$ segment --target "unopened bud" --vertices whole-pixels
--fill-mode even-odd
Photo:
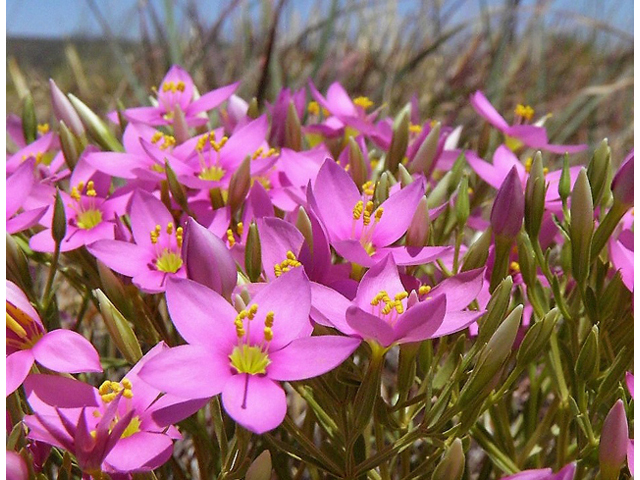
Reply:
[[[110,336],[115,345],[129,363],[134,364],[142,357],[142,352],[138,341],[129,323],[102,291],[98,289],[94,291],[99,303],[101,313]]]
[[[409,166],[410,173],[423,173],[428,178],[434,167],[438,149],[438,143],[440,138],[441,126],[441,122],[436,122],[423,142],[420,146]]]
[[[172,123],[173,129],[173,133],[178,144],[180,144],[188,140],[191,136],[189,130],[186,120],[185,114],[182,110],[179,104],[176,104],[173,111],[173,119]]]
[[[401,112],[396,118],[394,122],[392,140],[388,152],[387,152],[385,165],[387,170],[389,170],[392,174],[396,172],[399,164],[401,163],[405,156],[408,144],[409,138],[410,114],[409,109],[405,108]]]
[[[543,318],[529,327],[517,352],[517,360],[518,364],[524,366],[535,360],[545,350],[559,316],[558,308],[554,308],[547,313]]]
[[[296,227],[300,232],[303,236],[309,248],[311,253],[313,253],[313,227],[310,219],[305,209],[301,206],[298,210],[298,213],[296,219]]]
[[[414,180],[412,176],[409,172],[404,165],[400,164],[398,166],[398,178],[403,188],[411,184]]]
[[[585,169],[583,168],[579,172],[571,197],[571,216],[570,233],[572,257],[572,270],[574,278],[581,284],[588,278],[591,260],[590,256],[594,225],[594,216],[593,203],[591,195],[591,190]]]
[[[537,277],[537,270],[533,247],[529,237],[525,231],[521,231],[518,235],[517,239],[518,261],[519,268],[523,279],[526,285],[532,288],[535,284]]]
[[[531,238],[537,238],[539,234],[542,222],[545,206],[546,185],[543,166],[542,157],[541,152],[536,152],[531,166],[530,174],[527,181],[525,192],[525,228]]]
[[[374,192],[374,196],[375,200],[379,205],[388,199],[390,189],[394,181],[393,176],[387,171],[383,172],[378,181]]]
[[[119,152],[123,152],[123,147],[110,131],[102,120],[85,104],[72,94],[69,94],[68,96],[72,104],[90,135],[100,146],[108,150]]]
[[[267,450],[265,450],[254,460],[247,471],[245,476],[245,480],[270,480],[272,473],[272,465],[270,452]]]
[[[622,400],[618,399],[608,414],[603,424],[599,450],[600,470],[602,480],[614,480],[618,479],[620,470],[624,463],[626,453],[628,438],[628,425]]]
[[[300,120],[293,101],[289,101],[285,123],[284,136],[284,146],[293,150],[298,151],[302,150],[302,130]]]
[[[209,196],[212,208],[216,210],[225,206],[225,202],[220,188],[216,187],[209,190]]]
[[[189,211],[188,203],[186,193],[184,186],[180,183],[174,171],[170,165],[168,161],[165,161],[165,172],[167,180],[168,187],[171,194],[174,199],[178,204],[185,212]]]
[[[228,204],[231,210],[232,215],[236,212],[243,203],[249,191],[251,184],[250,161],[250,156],[247,156],[232,176],[229,184],[228,197]]]
[[[35,141],[37,137],[37,120],[33,98],[29,92],[23,99],[22,112],[22,128],[24,137],[27,144],[29,144]]]
[[[595,377],[599,372],[600,357],[599,350],[599,332],[598,327],[594,325],[586,339],[581,349],[577,359],[575,369],[577,377],[586,382]]]
[[[470,213],[470,208],[468,180],[467,176],[463,176],[458,188],[457,196],[455,204],[456,217],[458,224],[458,228],[463,228],[465,225]]]
[[[567,153],[563,158],[563,165],[561,174],[558,185],[558,193],[563,202],[567,200],[571,193],[571,182],[569,162],[569,157]]]
[[[475,269],[486,265],[492,238],[492,229],[489,227],[471,245],[465,254],[463,258],[461,271],[466,271]]]
[[[522,226],[524,215],[524,194],[522,190],[522,185],[517,170],[513,167],[503,182],[495,198],[490,218],[491,224],[495,236],[511,239],[515,239]]]
[[[461,440],[457,437],[448,449],[432,475],[432,480],[461,480],[465,467],[465,458]]]
[[[606,138],[596,148],[587,168],[587,175],[591,188],[592,196],[594,205],[598,205],[609,182],[611,177],[611,151]]]
[[[49,80],[52,105],[54,113],[59,122],[64,122],[68,129],[70,129],[73,134],[79,137],[85,134],[85,130],[81,120],[68,98],[65,96],[52,79]]]
[[[246,244],[245,253],[245,268],[248,278],[254,283],[258,281],[262,272],[262,264],[261,245],[257,225],[253,221],[249,228]]]
[[[430,220],[426,197],[423,196],[420,200],[417,207],[412,220],[407,230],[406,237],[406,246],[421,247],[426,246],[428,243],[430,232]]]
[[[486,342],[494,333],[502,321],[505,315],[511,299],[511,292],[513,285],[513,280],[511,276],[507,276],[494,291],[487,305],[487,311],[480,322],[478,336],[476,341],[482,343]]]
[[[59,126],[59,136],[61,147],[66,164],[70,170],[74,169],[82,152],[82,146],[75,136],[66,125],[64,121],[61,120]]]
[[[247,116],[252,119],[257,119],[260,115],[260,113],[257,98],[253,97],[249,103],[247,111]]]
[[[52,224],[52,236],[56,244],[60,244],[64,238],[66,234],[67,225],[66,214],[63,201],[59,191],[60,190],[56,190],[56,196],[54,204],[54,208]]]

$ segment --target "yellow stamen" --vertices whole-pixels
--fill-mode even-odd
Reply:
[[[318,116],[320,112],[320,107],[317,101],[310,101],[307,107],[309,114]]]
[[[170,221],[167,225],[166,229],[166,233],[170,235],[173,233],[173,223],[171,222]]]
[[[509,266],[512,271],[516,273],[520,272],[520,267],[518,262],[512,261]]]
[[[355,98],[353,102],[354,104],[361,107],[365,110],[366,110],[375,104],[369,99],[370,98],[364,96],[360,96],[360,97]]]
[[[368,226],[370,223],[371,218],[370,218],[373,211],[374,204],[372,201],[368,201],[365,207],[363,215],[363,222],[365,226]]]
[[[358,220],[361,218],[363,211],[363,201],[358,201],[355,206],[353,210],[353,216],[354,220]]]
[[[375,221],[376,223],[379,222],[384,212],[384,208],[382,207],[380,207],[376,210],[375,215]]]
[[[419,295],[425,295],[429,293],[431,291],[432,287],[427,285],[423,285],[419,287],[418,292]]]
[[[157,131],[156,131],[151,138],[151,143],[155,144],[156,143],[161,139],[163,138],[163,134],[161,132]]]
[[[160,271],[168,273],[175,273],[182,267],[183,263],[180,254],[172,251],[165,247],[162,252],[157,258],[155,262],[157,269]]]
[[[418,134],[422,132],[422,126],[417,124],[410,124],[409,131],[412,133],[416,133]]]
[[[43,135],[49,132],[50,128],[49,124],[48,123],[44,123],[42,124],[38,124],[37,129],[38,133],[42,135]]]
[[[242,235],[244,230],[243,222],[238,222],[236,226],[238,228],[236,228],[239,235]]]
[[[365,194],[370,196],[374,194],[375,188],[375,184],[371,181],[367,181],[366,183],[362,185],[362,189]]]
[[[94,183],[93,181],[89,181],[87,185],[87,192],[86,192],[88,196],[95,197],[97,194],[94,188]]]
[[[533,108],[528,105],[526,105],[518,104],[515,109],[514,112],[517,116],[521,117],[529,121],[533,118],[535,112]]]
[[[236,242],[234,237],[233,232],[231,229],[228,229],[226,233],[227,233],[227,240],[229,244],[230,248],[234,246]]]

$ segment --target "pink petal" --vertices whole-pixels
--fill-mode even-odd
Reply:
[[[267,376],[273,380],[286,381],[297,381],[321,375],[335,368],[348,358],[359,345],[362,340],[354,338],[337,336],[316,336],[297,339],[293,341],[283,349],[269,354],[271,362],[267,369]]]
[[[334,327],[346,335],[352,335],[356,333],[349,325],[346,320],[346,311],[351,305],[351,301],[339,293],[332,289],[323,285],[314,282],[310,282],[312,299],[311,316],[315,322],[325,326]]]
[[[259,220],[258,225],[262,249],[262,261],[267,278],[271,280],[275,280],[274,266],[284,261],[287,257],[287,252],[290,251],[297,255],[301,248],[304,242],[304,238],[298,229],[291,224],[283,220],[275,218],[265,218]]]
[[[22,212],[6,222],[6,229],[8,233],[13,234],[21,232],[37,225],[47,211],[48,207],[41,207]]]
[[[15,451],[7,450],[6,453],[6,480],[28,480],[29,476],[29,471],[25,462],[23,458]]]
[[[130,436],[120,439],[106,457],[105,462],[118,472],[131,472],[150,471],[157,468],[166,462],[171,456],[173,449],[173,442],[167,435],[160,433],[155,433],[140,431]]]
[[[160,125],[169,123],[162,117],[164,109],[157,107],[137,107],[128,109],[123,112],[125,118],[132,122],[138,122],[150,125]]]
[[[451,311],[446,314],[443,321],[430,338],[437,338],[458,332],[468,327],[480,318],[486,311]],[[447,309],[448,307],[448,297],[447,299]]]
[[[425,182],[424,177],[421,177],[408,186],[390,196],[379,208],[383,209],[383,214],[372,235],[372,243],[376,246],[387,246],[399,239],[406,231],[412,220],[419,202],[425,191]]]
[[[509,126],[505,119],[501,116],[481,91],[476,91],[470,98],[470,103],[475,110],[492,125],[502,131],[508,130]]]
[[[80,334],[70,330],[59,329],[50,332],[46,334],[36,343],[32,349],[36,361],[48,369],[58,372],[69,373],[92,372],[102,372],[98,353],[90,342]]]
[[[485,267],[477,269],[471,270],[455,275],[444,280],[432,289],[429,295],[433,297],[441,293],[446,294],[447,300],[447,311],[452,311],[461,310],[467,307],[476,298],[482,287]]]
[[[189,400],[168,394],[165,394],[150,406],[145,412],[145,417],[142,421],[141,429],[145,429],[148,419],[151,418],[154,424],[161,428],[172,425],[183,420],[191,415],[208,403],[208,398],[201,399]]]
[[[25,396],[32,409],[44,414],[55,415],[55,407],[66,409],[80,409],[84,407],[98,407],[102,405],[97,389],[86,383],[70,378],[55,375],[33,374],[28,376],[24,383]]]
[[[34,171],[35,159],[28,159],[22,163],[12,175],[6,179],[6,214],[7,218],[13,216],[20,208],[28,196],[34,184]]]
[[[140,154],[113,152],[93,152],[86,156],[86,161],[100,171],[116,177],[131,179],[137,178],[134,172],[135,169],[148,169],[154,162],[150,159],[144,157]]]
[[[414,342],[432,338],[442,323],[446,312],[446,299],[445,295],[440,295],[431,299],[421,302],[410,308],[403,314],[399,318],[394,328],[396,336],[396,340],[401,343]]]
[[[6,279],[6,301],[10,303],[17,308],[21,310],[37,323],[40,327],[44,328],[39,316],[37,312],[25,294],[17,285]]]
[[[134,244],[126,242],[114,240],[100,240],[87,246],[87,250],[95,257],[114,271],[129,277],[133,277],[141,273],[148,271],[155,260],[155,256],[152,251]]]
[[[23,382],[27,376],[35,359],[30,349],[19,350],[11,354],[6,357],[6,396],[7,396],[14,392]]]
[[[634,375],[629,372],[628,371],[625,375],[625,381],[628,389],[633,399],[634,397]]]
[[[286,414],[287,406],[285,393],[281,386],[267,377],[252,375],[242,374],[233,376],[226,384],[222,393],[222,400],[225,411],[237,422],[254,433],[261,434],[275,428],[281,424]]]
[[[380,259],[390,254],[393,258],[396,265],[404,266],[419,265],[433,262],[437,259],[442,258],[448,253],[453,251],[453,247],[410,247],[400,246],[398,247],[393,247],[381,248],[374,254],[373,261],[380,261]]]
[[[237,89],[239,85],[239,82],[231,84],[206,93],[196,100],[191,103],[187,108],[185,112],[185,116],[191,116],[196,114],[214,109],[231,96]]]
[[[335,115],[340,116],[351,116],[358,117],[358,112],[353,102],[345,90],[338,82],[333,82],[327,90],[327,102],[329,111]]]
[[[200,346],[188,345],[182,345],[162,352],[148,361],[142,368],[139,375],[142,380],[164,392],[187,399],[194,399],[209,398],[220,393],[227,381],[232,376],[230,361],[224,353],[216,352]]]
[[[365,273],[358,287],[355,303],[361,308],[367,311],[371,309],[371,301],[380,291],[386,291],[391,298],[398,293],[405,291],[398,274],[398,270],[392,257],[388,255]]]
[[[347,324],[364,339],[373,339],[385,347],[391,345],[395,340],[395,333],[392,327],[386,322],[380,318],[364,311],[360,308],[352,305],[347,309],[346,316]]]
[[[142,190],[137,190],[132,197],[130,215],[133,236],[137,244],[142,246],[151,245],[150,233],[155,229],[156,225],[160,225],[161,229],[161,235],[166,234],[165,231],[168,223],[173,223],[173,219],[166,207],[161,201],[151,194]]]
[[[362,245],[358,240],[347,240],[337,241],[333,240],[332,244],[338,254],[348,261],[361,266],[370,267],[374,265],[387,255],[381,256],[378,261],[368,254]]]

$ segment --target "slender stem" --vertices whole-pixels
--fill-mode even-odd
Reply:
[[[47,312],[50,302],[51,298],[51,291],[56,272],[60,254],[60,243],[56,242],[53,256],[51,264],[49,270],[45,287],[41,302],[43,312]]]

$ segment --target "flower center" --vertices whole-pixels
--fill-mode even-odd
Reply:
[[[182,266],[183,262],[179,254],[165,247],[160,255],[156,258],[156,266],[158,270],[169,273],[174,273],[178,271]]]
[[[42,338],[43,334],[39,325],[29,316],[24,312],[7,301],[6,304],[6,327],[19,338],[9,338],[7,335],[6,342],[7,346],[19,349],[30,349]]]
[[[133,416],[129,424],[122,434],[120,438],[125,438],[130,436],[140,431],[140,428],[141,422],[138,416]]]
[[[218,181],[222,179],[226,173],[226,170],[218,166],[213,166],[209,167],[204,167],[198,177],[203,180]]]
[[[266,374],[266,368],[269,364],[270,360],[266,352],[261,349],[261,347],[244,344],[235,347],[229,357],[231,364],[236,370],[239,373],[246,373],[251,375],[262,374]]]
[[[88,209],[78,214],[77,217],[76,223],[79,228],[85,230],[89,230],[95,227],[102,222],[102,212],[97,209]]]
[[[530,121],[533,117],[535,113],[534,109],[531,106],[527,105],[518,104],[515,109],[514,112],[516,116],[520,117],[525,120]]]

